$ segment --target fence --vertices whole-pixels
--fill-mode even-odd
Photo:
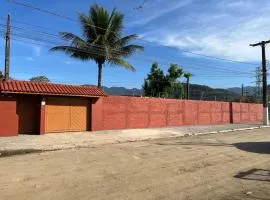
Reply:
[[[263,109],[261,104],[231,103],[225,102],[185,100],[167,99],[136,97],[111,96],[107,97],[102,97],[98,99],[88,99],[91,108],[91,112],[86,112],[87,116],[82,116],[81,112],[74,112],[74,119],[78,120],[78,113],[83,117],[79,119],[87,120],[79,123],[86,123],[90,125],[89,129],[95,131],[100,130],[123,129],[158,127],[178,126],[187,125],[203,125],[235,123],[262,123],[263,113]],[[37,98],[36,103],[28,98],[23,99],[19,96],[15,97],[0,97],[0,136],[15,136],[19,133],[23,133],[22,129],[38,134],[43,134],[45,130],[44,127],[46,115],[44,108],[41,104],[41,99]],[[59,99],[60,103],[63,100]],[[57,106],[63,106],[62,104]]]
[[[131,97],[115,96],[110,96],[101,98],[92,104],[92,130],[130,129],[135,128],[162,127],[172,126],[193,125],[203,125],[235,123],[261,123],[263,115],[262,104],[232,103],[226,102],[206,101],[184,100],[152,98]]]

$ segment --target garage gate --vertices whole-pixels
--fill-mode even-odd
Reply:
[[[90,130],[89,123],[90,122],[89,115],[90,103],[90,99],[76,98],[62,98],[57,97],[51,98],[46,99],[45,114],[45,133],[60,132],[66,132],[85,131]]]

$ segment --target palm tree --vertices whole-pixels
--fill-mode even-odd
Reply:
[[[67,45],[52,47],[51,51],[62,51],[70,56],[84,61],[93,60],[97,63],[98,67],[98,87],[101,87],[102,71],[103,65],[107,63],[120,66],[132,71],[135,71],[135,68],[129,63],[124,59],[128,57],[138,50],[143,50],[143,47],[138,45],[130,44],[130,41],[135,40],[137,37],[136,33],[122,37],[123,23],[124,15],[120,13],[115,9],[110,13],[104,8],[96,4],[90,7],[88,15],[83,14],[79,14],[79,18],[82,28],[83,33],[81,37],[69,32],[60,32],[61,38],[70,43]]]
[[[189,99],[189,94],[190,96],[189,91],[189,87],[190,77],[193,75],[191,73],[187,72],[186,73],[185,71],[184,76],[187,80],[186,87],[186,98]]]
[[[4,78],[4,76],[1,70],[0,73],[0,80],[1,82]]]

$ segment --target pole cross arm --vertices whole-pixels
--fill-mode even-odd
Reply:
[[[254,47],[256,46],[263,45],[270,43],[270,40],[266,40],[268,41],[263,41],[253,44],[248,45]]]

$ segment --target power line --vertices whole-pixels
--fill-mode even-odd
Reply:
[[[79,21],[74,19],[58,13],[44,9],[34,6],[13,0],[6,0],[9,2],[15,4],[31,9],[36,10],[42,13],[53,15],[53,16],[62,18],[76,23]],[[204,57],[218,60],[230,62],[239,63],[249,65],[258,65],[254,63],[245,62],[229,59],[221,58],[213,56],[206,55],[199,53],[195,53],[191,51],[185,50],[178,50],[181,52],[189,53],[195,55]],[[94,24],[86,24],[88,25],[95,28],[102,30],[107,30],[107,29],[93,25]],[[137,40],[141,40],[148,43],[154,43],[146,40],[141,38],[137,38]],[[163,46],[169,48],[173,48],[173,47],[162,45]]]
[[[23,29],[19,27],[14,27],[17,28],[24,30]],[[28,39],[33,40],[33,38],[25,38]],[[228,76],[219,76],[222,77],[230,77]],[[18,34],[16,35],[20,37],[22,35],[18,35]],[[224,69],[222,70],[226,70],[228,69]],[[86,52],[85,49],[84,52]],[[43,42],[45,41],[40,41]],[[99,55],[101,54],[96,54]],[[28,41],[27,43],[29,43]],[[93,53],[92,51],[91,53]],[[43,33],[43,32],[42,31],[42,33]],[[18,39],[17,38],[17,40],[18,40]],[[36,39],[35,38],[35,40],[36,40]],[[50,42],[51,42],[51,41],[50,40]],[[44,44],[43,43],[43,45],[44,45]],[[89,53],[90,53],[90,52],[89,51]]]
[[[52,29],[50,28],[44,27],[39,25],[33,24],[32,24],[18,20],[16,20],[12,19],[12,23],[25,25],[26,26],[35,27],[41,29],[52,31]],[[6,18],[5,17],[1,17],[0,15],[0,20],[6,21]],[[56,31],[59,32],[61,31]]]
[[[16,37],[12,37],[13,40],[17,40],[17,41],[29,43],[39,45],[51,47],[52,46],[47,43],[53,44],[56,44],[56,42],[44,40],[37,40],[36,38],[26,37],[28,36],[23,36],[19,34],[13,33],[12,35]],[[220,69],[216,67],[210,65],[211,69],[209,69],[202,67],[205,65],[201,65],[199,66],[190,66],[187,68],[201,69],[206,70],[210,70],[215,73],[234,73],[235,77],[238,77],[244,73],[247,73],[245,72],[238,71],[230,70],[223,68]],[[91,53],[97,55],[103,55],[97,52],[92,52],[84,50],[77,50],[82,52]],[[146,61],[154,62],[150,59],[155,59],[156,61],[156,58],[151,58]],[[231,77],[229,76],[219,76],[222,77]],[[170,63],[172,62],[167,60],[166,62]],[[212,77],[215,75],[212,75],[208,77]],[[35,42],[40,42],[38,43]],[[149,58],[148,56],[147,58]],[[215,76],[217,76],[216,74]],[[28,41],[29,40],[31,41]],[[163,60],[164,62],[164,59]],[[236,75],[237,74],[239,75]]]
[[[227,72],[229,72],[229,71],[233,73],[241,73],[252,74],[252,73],[244,71],[235,70],[231,70],[227,68],[225,68],[219,67],[220,70]],[[45,32],[41,32],[39,33],[45,34],[49,36],[53,36],[53,40],[58,39],[58,36],[56,35],[50,34]],[[124,51],[114,50],[112,50],[116,53],[125,53]],[[93,46],[94,46],[98,48],[103,49],[103,47],[99,45],[94,44]],[[21,27],[17,27],[11,26],[16,29],[25,30]],[[195,62],[193,61],[185,61],[188,62]],[[51,42],[51,41],[52,40],[48,41]],[[1,23],[0,26],[2,25]],[[29,38],[29,33],[28,36]],[[52,38],[47,38],[50,39]],[[63,41],[62,39],[61,42]],[[16,36],[16,33],[15,34]],[[217,69],[217,66],[216,67]]]
[[[36,10],[42,13],[44,13],[56,16],[56,17],[60,17],[67,20],[77,22],[77,21],[71,18],[64,15],[59,14],[48,10],[43,9],[33,6],[32,6],[28,4],[23,3],[13,0],[7,0],[8,2],[22,6]]]
[[[221,58],[213,56],[205,55],[206,54],[195,53],[191,51],[187,50],[181,50],[177,49],[181,52],[187,53],[199,56],[213,59],[223,61],[235,63],[250,65],[257,65],[255,66],[259,65],[255,63],[252,63],[240,61],[229,59]],[[163,45],[155,43],[153,44],[168,48],[173,49],[175,49],[175,47],[167,46],[168,45]],[[154,43],[152,42],[141,39],[142,40],[147,42],[148,43]]]
[[[37,30],[33,30],[25,29],[25,28],[12,25],[11,28],[14,29],[21,30],[29,32],[33,31],[39,33],[53,37],[57,38],[58,39],[59,39],[59,35],[54,34],[42,31]],[[6,25],[5,24],[1,24],[0,22],[0,26],[2,27],[6,27]]]
[[[43,42],[49,43],[57,46],[58,45],[59,45],[56,40],[52,41],[53,40],[48,40],[48,38],[36,38],[36,36],[34,36],[34,38],[29,37],[29,35],[25,36],[26,35],[15,33],[11,33],[14,35],[21,38],[28,39],[32,41]],[[128,53],[129,52],[126,52],[121,50],[115,49],[111,49],[113,53],[114,56],[121,56]],[[99,51],[104,50],[104,47],[101,46],[96,44],[92,44],[90,45],[94,47],[96,51]],[[78,49],[77,47],[76,51],[78,51],[88,53],[86,52],[90,50],[88,50]],[[102,55],[104,54],[100,54],[98,55]],[[0,30],[1,32],[1,28]],[[39,45],[41,45],[40,43]]]
[[[219,70],[221,72],[226,73],[230,72],[236,74],[234,73],[247,74],[251,74],[251,75],[255,73],[244,71],[236,70],[232,70],[227,68],[223,68],[219,66],[216,65],[214,66],[202,64],[200,62],[192,61],[184,61],[188,63],[193,63],[198,64],[198,66],[194,66],[194,68],[198,68],[205,69],[208,67],[211,67],[210,71],[211,70]],[[170,60],[170,61],[165,59],[159,58],[158,57],[158,61],[161,62],[168,64],[172,63],[176,63],[178,62],[174,60]],[[149,57],[149,56],[147,57],[152,59],[152,61],[157,59],[155,58],[157,57]],[[138,54],[138,58],[139,56],[143,57],[145,56],[139,55]]]
[[[43,38],[42,38],[43,40],[44,38],[44,37],[47,37],[45,39],[51,39],[52,38],[48,38],[50,35],[51,37],[52,35],[53,39],[57,41],[57,40],[61,41],[59,43],[64,41],[64,39],[61,39],[59,36],[52,34],[40,31],[34,31],[40,33],[47,35],[47,36],[42,36]],[[104,50],[104,47],[100,45],[95,44],[92,44],[88,46],[93,46],[100,49]],[[115,52],[120,53],[128,53],[128,52],[118,49],[111,49]],[[20,30],[24,30],[29,32],[29,30],[25,30],[25,29],[21,27],[11,26],[11,28],[19,29]],[[5,26],[7,25],[0,24],[0,26]],[[28,36],[26,37],[29,37],[29,33]],[[31,39],[33,38],[28,38]],[[35,35],[34,37],[36,37]],[[56,43],[55,45],[57,45]]]

